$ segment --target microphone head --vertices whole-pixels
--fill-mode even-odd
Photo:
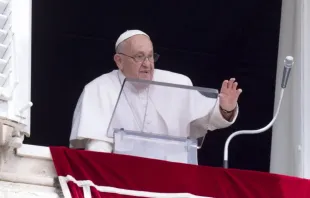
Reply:
[[[285,65],[285,66],[290,67],[292,66],[294,62],[294,58],[291,56],[287,56],[284,61]]]

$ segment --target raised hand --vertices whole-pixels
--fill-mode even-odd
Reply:
[[[242,89],[240,89],[238,88],[238,84],[239,83],[235,82],[235,78],[231,78],[230,80],[225,80],[223,81],[219,96],[219,103],[221,108],[226,111],[232,111],[236,108],[238,99],[241,93],[242,93]]]

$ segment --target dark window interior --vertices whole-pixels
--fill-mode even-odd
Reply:
[[[100,75],[116,68],[113,61],[114,44],[118,36],[127,29],[140,29],[148,33],[152,38],[156,52],[162,55],[155,67],[185,74],[190,77],[196,86],[210,87],[219,89],[223,80],[235,76],[243,91],[239,101],[240,111],[239,117],[234,125],[226,129],[209,132],[207,136],[203,147],[199,152],[199,161],[200,165],[217,166],[222,166],[224,144],[228,136],[234,131],[244,129],[256,129],[264,126],[272,119],[273,111],[278,44],[281,10],[281,0],[251,0],[231,1],[227,0],[213,1],[128,1],[124,0],[112,1],[93,0],[89,2],[77,0],[55,1],[47,0],[41,1],[33,1],[32,44],[32,100],[34,104],[31,113],[31,137],[26,139],[24,143],[49,146],[68,146],[72,116],[77,100],[85,84]],[[269,171],[269,165],[272,130],[262,134],[247,136],[240,136],[234,139],[230,146],[230,167],[250,170]]]

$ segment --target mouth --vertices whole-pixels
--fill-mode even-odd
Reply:
[[[149,72],[151,71],[140,71],[140,73],[147,74],[151,73]]]

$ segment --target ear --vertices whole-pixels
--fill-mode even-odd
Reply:
[[[120,55],[119,54],[115,54],[114,56],[114,60],[118,68],[122,71],[123,69],[122,59]]]

